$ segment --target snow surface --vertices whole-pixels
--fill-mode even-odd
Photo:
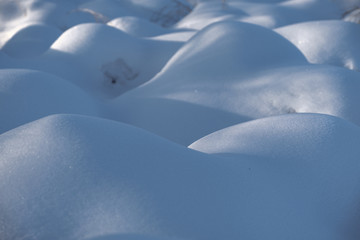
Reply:
[[[242,155],[229,159],[213,157],[193,151],[131,126],[107,120],[73,115],[53,115],[25,125],[0,135],[2,161],[0,175],[2,197],[0,201],[2,208],[1,222],[4,239],[21,239],[25,237],[32,239],[81,239],[118,233],[132,233],[194,239],[243,238],[247,239],[280,238],[302,239],[306,238],[323,239],[337,239],[341,236],[358,236],[358,227],[348,224],[359,220],[355,210],[360,194],[358,186],[359,176],[358,148],[350,153],[345,160],[341,157],[345,153],[336,151],[333,145],[339,145],[344,140],[355,141],[353,147],[359,144],[359,128],[337,118],[311,116],[266,120],[270,122],[256,127],[256,131],[278,123],[280,129],[272,134],[286,135],[281,129],[285,124],[290,128],[294,118],[297,120],[290,138],[295,134],[306,135],[296,142],[330,144],[319,151],[333,149],[338,157],[307,159],[292,159],[290,154],[275,159],[261,158],[252,158]],[[324,143],[316,142],[331,135],[331,139]],[[341,150],[347,151],[352,147],[345,145]],[[306,131],[301,131],[309,125],[314,127]]]
[[[360,60],[357,53],[360,51],[358,40],[360,36],[360,25],[358,24],[351,23],[338,20],[333,20],[329,21],[320,21],[301,23],[277,29],[277,32],[281,34],[288,39],[302,51],[307,58],[309,62],[313,63],[334,65],[348,68],[352,70],[360,71]]]
[[[142,240],[281,239],[358,240],[360,236],[360,111],[358,105],[360,98],[359,0],[30,0],[1,0],[0,5],[0,240]]]

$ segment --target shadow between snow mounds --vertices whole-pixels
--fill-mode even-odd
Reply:
[[[187,146],[200,138],[220,129],[236,124],[248,121],[253,119],[245,116],[228,112],[222,110],[185,102],[170,99],[156,98],[120,98],[109,105],[107,110],[106,117],[112,119],[130,124],[147,130],[182,145]]]

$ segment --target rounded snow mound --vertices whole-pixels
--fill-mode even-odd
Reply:
[[[145,19],[129,16],[125,16],[127,17],[116,18],[106,24],[113,27],[114,27],[127,33],[134,36],[141,37],[151,37],[164,34],[169,33],[169,30],[167,30],[158,25],[151,22]]]
[[[323,228],[324,233],[330,233],[334,227],[338,233],[327,236],[333,239],[356,239],[359,235],[359,213],[350,209],[358,209],[360,194],[358,183],[360,179],[358,173],[360,166],[360,151],[358,147],[360,143],[360,128],[342,119],[328,115],[312,114],[292,114],[261,119],[237,125],[218,131],[199,140],[189,146],[193,149],[212,154],[225,156],[241,160],[244,155],[260,157],[265,156],[271,159],[267,163],[255,160],[254,164],[263,166],[268,175],[276,178],[285,185],[289,184],[295,187],[293,194],[284,204],[289,204],[292,197],[300,198],[296,199],[303,204],[308,204],[305,211],[309,210],[318,203],[317,207],[312,210],[315,215],[320,214],[323,218],[322,222],[328,226],[319,226],[312,234],[317,234]],[[284,183],[278,174],[287,174],[292,175]],[[280,188],[275,187],[271,189],[275,195]],[[256,169],[249,168],[255,175],[259,173]],[[302,224],[312,224],[303,220]],[[297,210],[297,203],[292,207]],[[299,218],[305,220],[305,215]]]
[[[13,69],[4,69],[0,71],[0,94],[3,104],[0,105],[0,112],[1,118],[0,133],[7,131],[18,126],[48,115],[59,113],[73,113],[89,115],[97,115],[96,106],[91,98],[80,89],[64,80],[53,75],[41,72],[31,70]]]
[[[0,217],[1,228],[0,235],[1,239],[21,239],[25,236],[35,239],[79,239],[118,233],[136,232],[140,234],[150,232],[152,228],[156,229],[156,220],[151,217],[151,210],[160,207],[152,206],[149,198],[152,188],[160,199],[166,188],[170,188],[169,195],[174,194],[181,198],[175,191],[173,184],[167,182],[176,181],[176,177],[171,180],[170,173],[179,170],[176,165],[187,166],[178,161],[190,154],[177,150],[178,157],[173,158],[173,144],[133,127],[114,122],[89,117],[70,115],[53,115],[28,124],[0,135],[0,191],[1,195],[0,208],[4,210]],[[166,163],[168,156],[171,163],[178,162],[172,167]],[[164,189],[160,191],[156,190],[158,182]],[[179,177],[179,173],[174,173]]]
[[[57,38],[61,35],[61,31],[53,27],[41,24],[33,24],[22,28],[17,31],[6,43],[2,48],[5,53],[12,57],[32,57],[40,55],[46,51]]]
[[[224,1],[203,1],[195,3],[192,11],[175,25],[176,28],[188,28],[196,30],[200,30],[211,24],[222,21],[236,19],[241,16],[245,16],[249,15],[240,9],[235,9]]]
[[[345,67],[352,70],[360,71],[360,47],[358,43],[360,36],[360,25],[358,24],[336,20],[330,20],[326,21],[320,21],[300,23],[280,28],[276,30],[277,32],[285,37],[298,47],[311,63],[336,65],[337,66]]]
[[[214,234],[219,237],[228,230],[234,234],[236,222],[227,227],[221,212],[230,212],[229,207],[222,204],[230,192],[221,190],[227,181],[217,182],[212,176],[226,176],[227,170],[220,168],[216,160],[209,156],[181,147],[161,138],[131,126],[102,119],[72,115],[53,115],[22,126],[0,135],[0,209],[1,239],[21,239],[27,237],[34,239],[83,239],[118,234],[134,233],[149,235],[171,235],[207,238]],[[211,216],[215,216],[214,222],[220,228],[209,230],[205,220]],[[213,207],[219,208],[219,212],[212,212]],[[241,196],[237,194],[229,198]],[[191,228],[197,224],[196,230]],[[214,187],[208,188],[208,183]]]
[[[89,54],[89,51],[93,51],[92,53],[98,58],[103,58],[106,53],[109,52],[109,49],[113,48],[114,44],[109,44],[112,42],[119,42],[118,46],[124,49],[125,47],[130,48],[134,48],[135,45],[134,40],[136,40],[125,33],[114,28],[98,23],[83,23],[75,26],[67,30],[55,41],[51,47],[51,49],[64,52],[71,54],[82,56]],[[89,61],[92,59],[88,59]]]
[[[167,72],[171,69],[181,69],[185,71],[209,71],[210,68],[212,74],[225,74],[229,72],[238,72],[247,73],[263,69],[274,67],[304,64],[307,63],[306,59],[296,47],[280,35],[268,29],[253,24],[231,21],[226,21],[212,24],[202,30],[192,38],[170,59],[167,65],[163,68],[162,72]]]
[[[310,163],[314,161],[320,162],[324,161],[330,164],[345,157],[347,161],[354,161],[355,165],[360,164],[360,151],[358,147],[360,143],[360,127],[344,120],[333,116],[320,114],[293,114],[277,116],[255,120],[233,126],[217,131],[198,140],[188,147],[202,152],[214,154],[234,155],[234,154],[271,157],[280,161],[285,161],[295,163],[300,160],[305,161]]]
[[[66,54],[74,64],[73,68],[80,69],[83,75],[82,77],[69,79],[83,88],[98,95],[108,97],[115,97],[151,79],[157,73],[158,73],[168,60],[182,44],[181,43],[150,40],[136,38],[117,29],[103,24],[91,23],[78,25],[68,30],[57,39],[52,46],[46,57],[59,53]]]

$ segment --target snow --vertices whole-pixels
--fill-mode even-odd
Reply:
[[[43,54],[47,50],[48,50],[52,43],[61,35],[61,31],[55,28],[49,26],[38,24],[34,24],[25,27],[20,30],[10,39],[5,44],[2,49],[7,55],[14,57],[32,57],[37,56]]]
[[[359,160],[360,152],[358,147],[360,143],[359,140],[360,128],[342,119],[327,115],[313,114],[291,114],[256,120],[232,126],[213,133],[202,138],[188,147],[202,152],[230,158],[241,158],[245,155],[255,157],[270,157],[273,163],[268,165],[269,169],[276,164],[282,165],[282,169],[276,169],[295,176],[298,186],[296,191],[302,191],[305,186],[306,182],[311,182],[311,187],[306,187],[311,193],[312,200],[319,198],[322,205],[315,209],[319,214],[324,210],[326,217],[326,222],[335,226],[351,227],[350,221],[359,222],[358,213],[351,210],[352,206],[357,208],[359,195],[358,180],[358,169],[360,165]],[[347,239],[355,239],[358,235],[356,227],[348,229],[349,233]],[[334,209],[330,210],[326,204],[334,204],[338,206]],[[344,213],[343,217],[337,214],[333,215],[336,211]],[[315,187],[318,182],[319,188]]]
[[[314,0],[291,0],[285,1],[271,0],[269,1],[225,1],[225,3],[221,1],[199,1],[193,11],[179,22],[176,26],[183,28],[191,28],[199,30],[212,23],[227,20],[231,20],[247,22],[260,25],[269,28],[274,28],[296,23],[314,20],[336,19],[342,14],[338,4],[343,4],[342,1]],[[346,7],[346,9],[350,9],[350,7]]]
[[[61,35],[56,40],[45,53],[35,58],[27,58],[21,61],[4,60],[0,60],[8,68],[24,68],[38,70],[57,75],[77,85],[98,98],[113,98],[149,80],[165,65],[167,61],[183,43],[175,41],[168,41],[136,38],[114,28],[100,23],[88,23],[80,24],[67,30]],[[115,71],[107,68],[121,64],[121,66]],[[13,48],[17,47],[21,43],[16,43]],[[113,44],[117,44],[115,50]],[[4,46],[4,51],[6,54],[6,49]]]
[[[120,96],[110,103],[109,118],[133,124],[184,145],[188,145],[197,139],[214,131],[237,123],[268,116],[298,112],[310,112],[332,114],[360,124],[360,117],[355,104],[360,100],[356,92],[360,91],[359,73],[336,67],[308,64],[301,52],[286,40],[272,31],[252,24],[232,22],[222,22],[210,26],[199,32],[174,55],[160,73],[149,82],[135,89]],[[261,39],[267,39],[266,44]]]
[[[175,236],[187,239],[216,239],[220,237],[233,238],[238,237],[260,239],[265,237],[302,239],[306,238],[335,239],[346,229],[346,234],[356,234],[358,229],[347,224],[356,215],[353,210],[360,193],[357,187],[359,177],[358,150],[353,150],[345,162],[341,157],[329,159],[310,159],[306,162],[294,159],[291,165],[283,159],[251,158],[241,155],[234,159],[217,158],[188,149],[131,126],[96,118],[72,115],[53,115],[25,125],[1,135],[1,155],[4,159],[1,163],[1,191],[3,195],[0,201],[4,213],[1,217],[4,239],[14,239],[29,236],[34,239],[81,239],[114,234],[131,233],[168,237]],[[359,129],[343,120],[330,117],[305,116],[296,123],[301,128],[311,125],[317,132],[309,130],[302,134],[318,138],[330,136],[329,145],[343,143],[343,138],[356,141],[353,146],[358,145]],[[293,121],[286,118],[282,121],[269,121],[284,127]],[[346,151],[352,147],[343,145]],[[15,144],[17,151],[11,150]],[[334,151],[339,157],[342,153]]]
[[[10,130],[21,125],[46,116],[57,113],[74,113],[86,115],[96,115],[98,111],[94,100],[81,89],[56,76],[37,71],[22,69],[2,69],[0,72],[0,95],[2,104],[0,106],[1,123],[0,128],[0,133]]]
[[[0,7],[0,240],[64,240],[142,240],[283,239],[356,240],[360,238],[359,224],[360,174],[360,112],[358,108],[360,87],[359,58],[359,0],[66,0],[2,0]]]
[[[207,231],[208,223],[202,221],[207,216],[213,218],[214,223],[221,224],[223,234],[233,234],[237,223],[227,226],[222,210],[215,213],[210,210],[216,208],[231,212],[232,209],[222,203],[223,194],[216,195],[221,192],[234,195],[222,187],[229,180],[217,181],[224,173],[233,171],[227,167],[219,169],[218,160],[182,147],[136,128],[107,120],[71,115],[53,115],[5,133],[1,137],[1,155],[6,160],[1,162],[1,191],[3,195],[0,202],[5,211],[0,220],[5,231],[2,235],[5,239],[18,238],[29,235],[33,238],[72,239],[80,239],[116,233],[161,234],[170,236],[175,234],[205,238],[213,233],[222,236],[217,230]],[[18,151],[12,151],[9,146],[18,145]],[[133,151],[141,146],[142,151]],[[10,223],[6,216],[12,216]],[[214,185],[209,189],[208,184]],[[11,175],[6,174],[11,170]]]
[[[49,55],[53,52],[59,52],[67,54],[82,68],[88,69],[87,74],[89,78],[80,78],[73,79],[78,85],[91,91],[98,92],[105,95],[116,96],[151,79],[157,73],[176,50],[180,47],[182,43],[141,39],[134,38],[112,27],[97,23],[89,23],[76,26],[68,30],[59,37],[50,48]],[[106,68],[111,64],[115,64],[121,62],[123,67],[129,73],[123,73],[124,71],[119,66],[119,72],[112,72]],[[118,43],[114,49],[112,43]],[[151,60],[156,57],[156,61]],[[130,76],[120,76],[124,74]],[[112,82],[113,78],[116,83]],[[160,53],[155,55],[158,51]],[[81,80],[86,82],[80,82]]]
[[[283,161],[302,162],[326,161],[330,164],[333,161],[340,161],[339,156],[347,155],[347,160],[352,159],[356,162],[359,155],[359,149],[355,147],[359,144],[359,140],[360,127],[344,120],[330,115],[304,113],[302,114],[290,114],[259,119],[239,124],[220,130],[202,138],[193,143],[189,147],[193,149],[212,154],[233,154],[269,157]],[[275,149],[274,146],[282,146]]]
[[[358,54],[356,54],[360,49],[357,43],[360,36],[360,25],[338,20],[331,20],[327,21],[320,21],[301,23],[277,29],[276,31],[288,39],[303,52],[309,62],[319,64],[327,64],[344,67],[348,68],[352,70],[360,71],[360,60]]]
[[[151,22],[147,20],[134,17],[131,17],[127,16],[129,17],[116,18],[113,20],[107,23],[110,26],[112,26],[121,30],[131,35],[141,37],[148,37],[153,36],[160,35],[164,34],[168,32],[166,29]]]

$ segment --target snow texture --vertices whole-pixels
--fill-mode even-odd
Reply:
[[[283,239],[360,240],[360,111],[358,105],[360,98],[359,0],[53,0],[0,0],[0,240],[199,240],[242,239],[246,240]]]

